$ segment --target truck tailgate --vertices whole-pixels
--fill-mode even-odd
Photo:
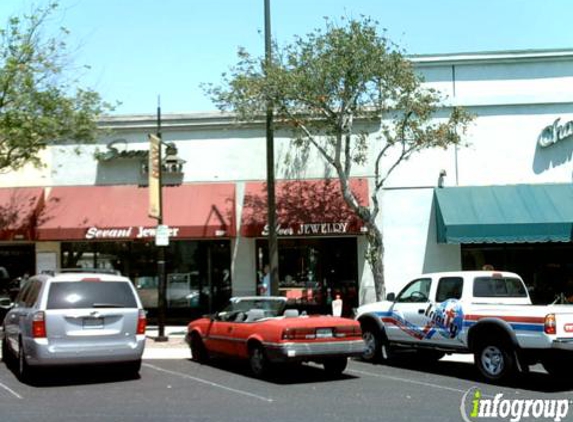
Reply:
[[[557,338],[573,338],[573,312],[569,313],[555,313],[556,323],[556,334]]]

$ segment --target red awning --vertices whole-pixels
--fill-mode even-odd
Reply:
[[[47,197],[44,209],[40,216],[37,231],[38,240],[99,240],[148,239],[155,237],[156,220],[148,217],[148,188],[135,186],[85,186],[81,187],[53,187]],[[191,184],[163,188],[163,224],[170,226],[170,235],[171,239],[190,238],[227,237],[235,236],[235,184]]]
[[[0,240],[32,240],[34,237],[34,228],[39,210],[43,203],[43,188],[2,188],[0,191]]]
[[[277,209],[277,232],[279,236],[313,236],[361,234],[362,222],[346,204],[342,196],[338,180],[329,179],[325,180],[289,181],[277,181],[275,190]],[[267,236],[267,187],[265,182],[251,182],[246,184],[244,202],[241,221],[241,235],[252,237]],[[361,205],[368,206],[368,183],[366,179],[350,179],[350,185],[351,189]]]

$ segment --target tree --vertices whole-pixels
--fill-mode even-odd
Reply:
[[[383,233],[375,223],[381,207],[378,195],[388,177],[404,161],[421,150],[460,144],[464,133],[473,117],[461,108],[452,108],[445,118],[437,118],[438,113],[445,111],[444,100],[437,91],[424,87],[412,64],[395,45],[377,32],[377,23],[366,17],[357,20],[343,21],[344,25],[336,25],[327,19],[325,31],[318,29],[304,37],[295,37],[294,42],[282,48],[274,47],[274,59],[270,64],[239,49],[239,60],[218,86],[208,84],[206,91],[221,110],[235,112],[239,120],[261,119],[268,101],[272,103],[277,123],[291,129],[295,147],[304,149],[315,148],[335,172],[340,182],[342,196],[347,204],[366,225],[369,246],[367,258],[374,277],[377,300],[385,297]],[[361,206],[349,186],[353,166],[367,164],[373,167],[374,181],[370,207]],[[365,129],[365,122],[375,122],[380,127],[374,134]]]
[[[110,105],[102,101],[99,94],[89,89],[75,88],[76,81],[66,77],[66,71],[70,71],[66,55],[66,45],[64,41],[67,31],[62,28],[55,37],[44,37],[42,31],[46,26],[47,19],[57,7],[57,3],[50,3],[47,7],[34,9],[31,14],[9,18],[5,28],[0,28],[0,171],[15,171],[29,163],[37,167],[42,165],[39,153],[52,143],[71,141],[81,143],[94,141],[98,133],[97,119],[103,112],[111,109]]]

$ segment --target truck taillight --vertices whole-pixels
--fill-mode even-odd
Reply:
[[[138,318],[137,329],[136,333],[137,335],[141,335],[145,334],[146,328],[146,315],[144,310],[140,309],[139,311]]]
[[[42,310],[34,314],[32,320],[32,338],[46,338],[47,336],[46,326],[45,319],[45,314]]]
[[[545,316],[544,326],[544,330],[545,334],[549,334],[553,335],[556,334],[556,322],[555,315],[553,314],[549,314]]]

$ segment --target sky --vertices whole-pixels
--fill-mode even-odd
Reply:
[[[63,26],[71,32],[67,39],[75,70],[89,64],[89,69],[78,72],[80,86],[97,90],[107,102],[121,102],[113,114],[155,114],[159,95],[163,113],[205,112],[217,110],[199,85],[203,83],[220,83],[222,74],[237,62],[237,49],[242,46],[255,56],[264,56],[264,0],[59,0],[59,7],[48,23],[48,29]],[[468,52],[573,48],[573,1],[569,0],[270,0],[272,38],[281,46],[293,41],[293,35],[305,36],[316,28],[324,28],[324,16],[339,22],[341,17],[356,18],[368,16],[379,22],[380,34],[384,29],[388,38],[399,45],[408,54],[433,54]],[[45,5],[49,0],[0,0],[0,27],[4,27],[8,17],[29,11],[33,5]]]

